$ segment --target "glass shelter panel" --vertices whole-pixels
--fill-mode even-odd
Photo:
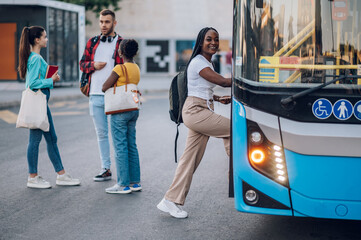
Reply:
[[[59,65],[59,73],[61,77],[62,81],[67,82],[78,81],[79,77],[78,62],[79,59],[78,54],[78,14],[74,12],[61,10],[52,8],[49,8],[49,23],[48,27],[49,31],[49,65]]]

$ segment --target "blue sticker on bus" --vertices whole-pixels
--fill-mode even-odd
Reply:
[[[322,98],[321,99],[317,99],[313,104],[312,109],[314,116],[320,119],[326,119],[331,116],[332,112],[332,105],[330,101],[326,99]]]
[[[361,120],[361,101],[358,101],[354,106],[354,116],[359,120]]]
[[[333,109],[333,113],[336,118],[340,120],[346,120],[350,118],[352,116],[353,112],[353,105],[348,100],[344,99],[340,99],[334,104]]]

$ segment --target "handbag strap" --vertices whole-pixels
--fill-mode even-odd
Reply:
[[[126,81],[125,84],[125,91],[127,91],[127,86],[129,83],[129,78],[126,66],[123,64],[120,65],[123,76],[125,76]],[[113,92],[115,95],[116,89],[116,87],[117,83],[115,83],[113,87]]]
[[[123,64],[121,64],[121,66],[122,72],[126,79],[125,86],[125,91],[127,91],[127,84],[129,84],[129,78],[126,66]]]
[[[126,66],[123,64],[125,70],[126,84],[129,84],[129,78]]]

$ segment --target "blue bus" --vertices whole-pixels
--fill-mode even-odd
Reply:
[[[290,216],[361,220],[361,1],[353,0],[234,0],[233,51],[232,76],[233,80],[232,93],[232,110],[231,125],[232,131],[231,170],[230,195],[234,194],[235,208],[242,212]]]

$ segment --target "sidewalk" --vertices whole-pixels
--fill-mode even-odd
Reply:
[[[16,81],[12,82],[9,81],[3,82],[0,81],[0,109],[19,106],[21,101],[21,96],[22,92],[25,88],[25,83]],[[142,76],[139,84],[139,88],[142,94],[145,94],[159,92],[168,92],[169,88],[172,78],[172,76]],[[85,97],[80,91],[78,86],[78,82],[74,82],[74,86],[64,86],[56,87],[51,90],[51,96],[50,101],[57,101],[62,100],[75,99]]]

